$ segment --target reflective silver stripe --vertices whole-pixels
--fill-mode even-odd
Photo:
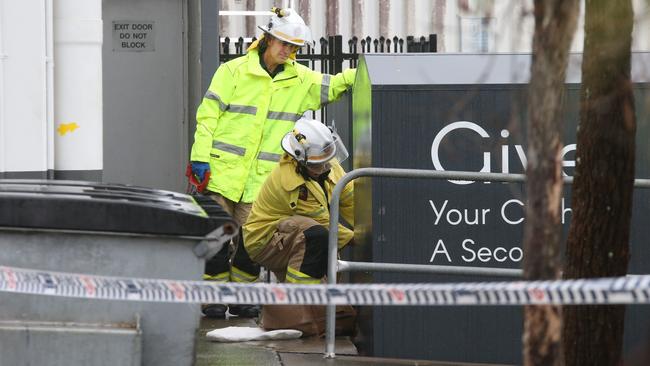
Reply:
[[[255,115],[257,111],[257,108],[253,106],[237,105],[232,104],[226,105],[217,94],[209,90],[205,94],[204,98],[214,100],[218,102],[221,110],[224,111],[229,111],[235,113],[250,114]]]
[[[287,271],[285,276],[291,277],[295,282],[308,283],[312,283],[319,282],[319,279],[314,278],[307,275],[303,276],[298,275],[298,274]]]
[[[249,283],[253,282],[258,278],[252,275],[247,277],[242,273],[238,273],[234,271],[230,273],[230,276],[233,280],[233,282],[245,283]]]
[[[225,143],[220,141],[214,140],[213,143],[212,147],[223,151],[238,155],[243,156],[245,155],[246,149],[235,145]]]
[[[226,110],[228,106],[225,104],[217,94],[209,90],[208,90],[205,95],[204,98],[205,98],[217,101],[219,104],[221,110],[224,111]]]
[[[267,152],[260,152],[258,155],[257,159],[262,160],[271,161],[276,162],[280,160],[281,156],[280,154],[271,153]]]
[[[267,115],[267,119],[283,120],[295,122],[296,121],[302,117],[302,115],[300,114],[291,113],[287,112],[281,112],[269,111]]]
[[[329,90],[331,75],[327,74],[324,74],[323,77],[321,87],[321,105],[324,105],[329,103],[329,97],[328,99]]]
[[[246,114],[256,115],[257,109],[256,107],[250,106],[240,105],[236,105],[230,104],[227,110],[230,112]]]

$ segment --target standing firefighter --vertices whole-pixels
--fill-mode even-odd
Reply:
[[[280,159],[283,150],[277,144],[285,133],[292,130],[296,121],[308,110],[316,110],[340,97],[353,83],[356,70],[350,69],[336,75],[322,74],[311,70],[295,61],[295,54],[299,48],[311,42],[311,32],[302,19],[293,9],[274,9],[268,25],[260,28],[265,32],[259,40],[251,45],[245,55],[221,65],[217,70],[197,112],[197,125],[191,155],[191,172],[200,183],[210,171],[206,193],[227,210],[240,225],[244,224],[261,185]],[[235,253],[231,263],[227,246],[206,264],[206,279],[217,281],[254,282],[259,274],[259,266],[251,261],[243,247],[240,236],[234,242]],[[227,306],[219,304],[203,305],[203,313],[212,317],[224,317]],[[230,313],[250,317],[257,316],[257,307],[243,305],[230,307]]]
[[[262,187],[243,231],[246,250],[252,259],[274,272],[280,281],[303,284],[320,283],[327,271],[327,254],[330,199],[335,186],[345,173],[340,163],[347,158],[348,154],[338,135],[319,121],[303,118],[296,123],[295,128],[284,136],[281,145],[285,152],[278,165],[273,171]],[[349,183],[345,188],[340,198],[341,215],[350,225],[354,225],[353,218],[353,183]],[[339,223],[339,249],[351,242],[353,238],[353,232]]]

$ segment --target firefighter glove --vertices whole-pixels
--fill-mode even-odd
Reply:
[[[210,168],[209,163],[196,161],[192,161],[191,164],[191,168],[192,172],[200,182],[203,182],[205,178],[206,173],[210,172]]]

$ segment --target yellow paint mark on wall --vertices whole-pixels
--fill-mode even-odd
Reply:
[[[58,125],[57,132],[58,132],[60,136],[62,136],[69,132],[72,132],[79,128],[79,125],[78,125],[74,122],[70,123],[62,123]]]

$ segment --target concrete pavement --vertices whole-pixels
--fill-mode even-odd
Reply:
[[[221,343],[208,340],[205,335],[209,331],[230,326],[245,326],[249,327],[258,326],[253,319],[240,319],[235,317],[228,320],[222,320],[202,318],[198,338],[196,352],[196,366],[300,366],[323,365],[350,366],[368,366],[372,365],[393,366],[417,365],[422,366],[467,366],[476,364],[439,362],[431,361],[362,357],[357,355],[357,349],[348,337],[337,337],[336,346],[337,357],[333,359],[323,359],[323,353],[325,346],[324,338],[310,337],[293,340],[241,342],[233,343]],[[490,366],[485,363],[480,366]]]

